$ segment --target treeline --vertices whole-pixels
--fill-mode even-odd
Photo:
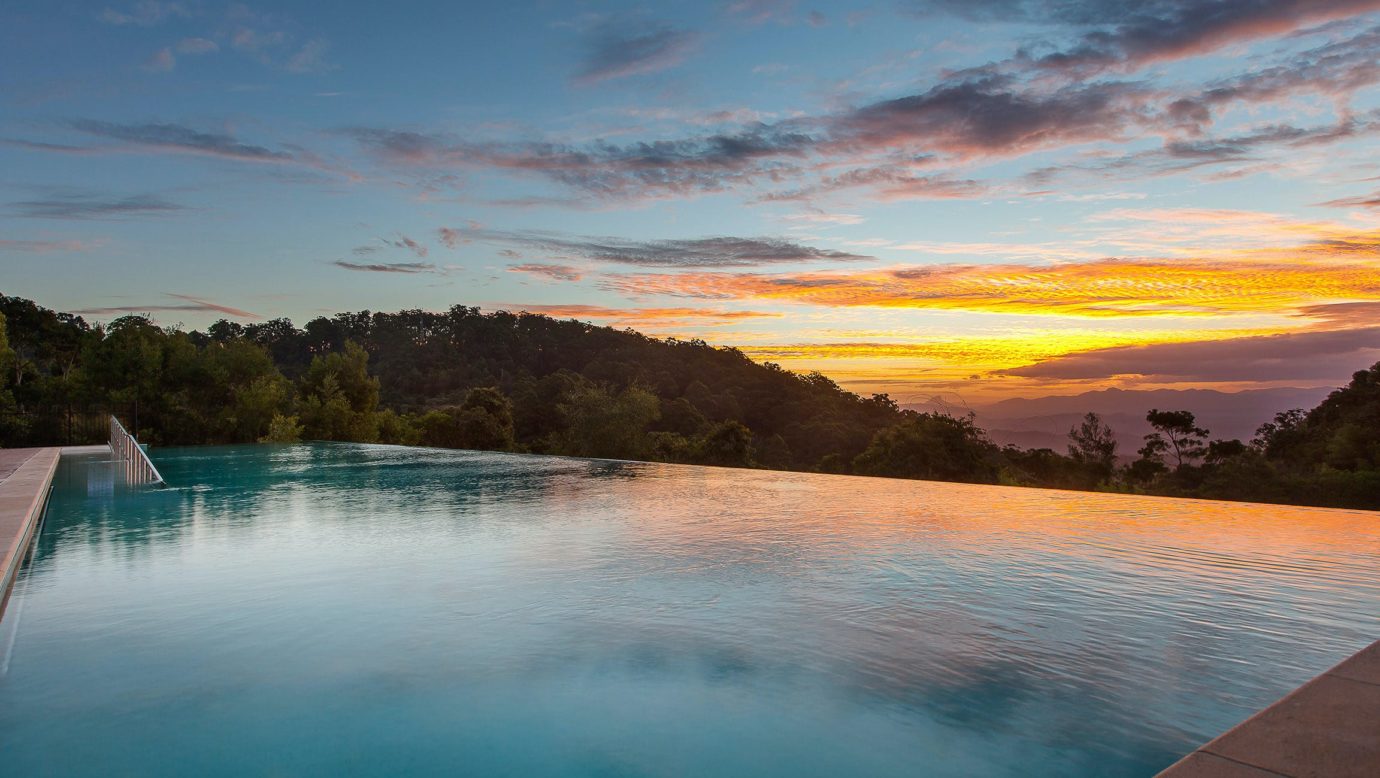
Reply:
[[[971,418],[903,410],[885,394],[858,397],[819,373],[797,374],[697,340],[662,340],[574,321],[457,306],[445,312],[352,313],[316,318],[300,329],[284,318],[247,326],[220,320],[202,332],[160,327],[145,316],[124,316],[102,327],[12,296],[0,300],[0,446],[84,442],[100,433],[100,414],[115,411],[144,441],[160,445],[321,440],[376,442],[930,479],[1380,508],[1380,365],[1362,373],[1313,411],[1280,414],[1251,442],[1210,440],[1188,412],[1151,412],[1155,432],[1132,464],[1119,468],[1114,435],[1093,413],[1071,434],[1068,453],[995,446]]]

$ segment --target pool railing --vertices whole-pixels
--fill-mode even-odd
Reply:
[[[110,433],[109,444],[114,460],[125,462],[125,474],[130,484],[163,484],[165,481],[134,436],[128,432],[113,414],[110,418]]]

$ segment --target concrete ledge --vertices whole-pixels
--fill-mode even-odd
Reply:
[[[1376,642],[1204,746],[1160,774],[1164,778],[1242,777],[1257,776],[1368,778],[1380,777],[1380,640]]]
[[[10,589],[21,565],[41,516],[60,456],[60,449],[55,447],[32,450],[0,485],[0,616],[8,599]],[[11,450],[7,454],[13,457],[21,456],[24,452]]]

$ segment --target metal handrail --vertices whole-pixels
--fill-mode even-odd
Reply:
[[[110,418],[110,447],[115,459],[126,461],[126,474],[131,483],[161,484],[166,483],[135,437],[126,430],[113,414]]]

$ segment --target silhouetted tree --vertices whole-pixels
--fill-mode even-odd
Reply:
[[[997,448],[975,424],[973,416],[957,417],[934,413],[914,414],[901,423],[877,433],[867,448],[852,462],[852,471],[859,474],[924,479],[991,483],[997,481]]]
[[[1162,411],[1153,408],[1147,415],[1146,419],[1157,432],[1148,437],[1159,437],[1165,444],[1161,453],[1173,454],[1176,470],[1195,460],[1202,457],[1206,450],[1205,441],[1209,433],[1208,430],[1197,427],[1194,415],[1191,411]]]
[[[1078,426],[1070,429],[1068,435],[1069,441],[1068,450],[1069,456],[1089,473],[1093,487],[1111,476],[1115,468],[1117,441],[1111,428],[1103,422],[1098,414],[1089,411]]]

